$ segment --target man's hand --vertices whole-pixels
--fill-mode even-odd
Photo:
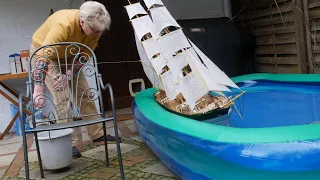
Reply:
[[[45,103],[45,95],[44,97],[45,90],[45,86],[40,85],[36,84],[34,86],[33,100],[34,98],[34,104],[36,107],[36,109],[40,109],[40,108],[44,107]]]
[[[67,77],[65,74],[59,74],[55,76],[54,75],[55,84],[54,82],[54,87],[56,91],[60,91],[64,90],[67,85],[68,82]]]

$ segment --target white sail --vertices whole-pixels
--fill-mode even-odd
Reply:
[[[180,27],[180,26],[171,15],[167,9],[167,8],[163,6],[164,7],[159,7],[150,9],[150,13],[151,13],[152,20],[156,28],[155,32],[158,36],[161,32],[161,31],[167,27],[172,26],[176,27]]]
[[[159,79],[159,77],[156,73],[151,64],[145,52],[145,51],[142,46],[141,43],[138,38],[136,34],[135,35],[136,44],[138,52],[138,53],[142,62],[143,69],[147,77],[150,81],[154,87],[164,90],[164,88],[162,84]]]
[[[200,57],[201,59],[207,67],[211,75],[213,81],[217,82],[224,85],[236,88],[240,89],[239,88],[225,73],[210,60],[195,44],[189,39],[189,41],[192,45],[194,49]]]
[[[167,64],[167,62],[165,58],[161,55],[155,58],[150,60],[155,70],[158,75],[162,75],[161,74],[163,71],[163,66],[164,68]]]
[[[188,55],[193,52],[186,52],[186,51],[190,51],[190,49],[187,49],[187,50],[182,53],[185,56],[186,60],[192,71],[192,73],[196,79],[198,84],[199,88],[203,89],[207,89],[209,92],[209,90],[201,74],[201,72],[198,68],[198,63]]]
[[[141,15],[146,15],[148,14],[145,10],[141,5],[140,3],[136,3],[129,5],[125,6],[128,15],[130,20],[135,16],[140,14]]]
[[[176,83],[174,76],[173,76],[171,71],[168,71],[161,75],[161,79],[163,83],[165,91],[165,92],[167,96],[171,101],[175,99],[180,92],[179,84]]]
[[[161,52],[158,42],[154,38],[150,38],[142,42],[144,48],[149,59],[150,60],[151,60],[153,56],[159,53],[161,53]]]
[[[200,60],[198,56],[193,48],[191,48],[186,51],[187,52],[186,56],[191,59],[193,63],[195,68],[199,71],[201,76],[205,83],[208,90],[221,91],[229,91],[231,90],[227,87],[223,85],[216,82],[214,78],[213,79],[210,73],[210,69],[209,71]]]
[[[157,35],[155,33],[155,27],[152,21],[148,15],[144,16],[131,20],[132,24],[137,35],[140,41],[142,38],[142,37],[148,33],[152,33],[151,34],[153,38],[157,38]]]
[[[183,78],[183,68],[188,65],[188,62],[186,60],[184,55],[182,54],[178,54],[178,55],[168,60],[168,66],[169,68],[172,72],[173,76],[177,77],[179,81]]]
[[[196,79],[193,73],[189,73],[181,82],[179,87],[181,92],[186,100],[186,102],[193,111],[197,101],[202,97],[208,93],[208,91],[207,89],[203,89],[199,87]]]
[[[164,5],[162,1],[160,0],[144,0],[145,3],[148,9],[149,9],[154,5]]]
[[[169,59],[173,57],[173,55],[175,55],[177,51],[181,50],[184,48],[186,48],[191,47],[191,46],[181,29],[179,29],[164,35],[159,38],[158,41],[159,45],[164,56]]]
[[[178,94],[181,92],[189,106],[193,111],[200,98],[212,91],[224,96],[223,91],[230,91],[228,86],[237,88],[239,87],[205,55],[192,41],[187,38],[176,21],[169,12],[166,7],[162,6],[163,4],[161,0],[144,0],[146,5],[150,12],[150,16],[146,15],[145,11],[139,3],[134,4],[126,7],[130,19],[136,35],[136,42],[139,55],[143,64],[143,68],[148,78],[152,83],[152,84],[160,89],[164,90],[167,96],[171,101],[177,98]],[[171,26],[178,27],[178,29],[170,32],[167,32],[166,28]],[[149,33],[153,36],[149,37],[142,41],[142,38]],[[184,68],[189,66],[192,71],[184,72]],[[135,18],[133,17],[139,14],[143,14],[144,16]],[[169,70],[164,73],[164,67],[168,66]],[[164,35],[162,34],[164,29]]]

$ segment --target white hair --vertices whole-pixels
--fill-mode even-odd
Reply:
[[[87,23],[94,28],[102,32],[103,31],[107,30],[110,28],[111,20],[110,14],[109,14],[104,5],[98,2],[94,1],[86,1],[88,2],[84,2],[80,7],[79,18],[85,22],[86,23]]]

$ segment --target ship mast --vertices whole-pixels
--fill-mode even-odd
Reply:
[[[129,5],[126,8],[132,25],[134,29],[137,42],[138,49],[141,60],[146,62],[151,63],[152,73],[156,73],[158,79],[162,85],[166,95],[170,101],[179,99],[180,104],[186,102],[191,110],[195,107],[197,100],[201,106],[205,106],[205,102],[201,98],[211,91],[215,92],[225,97],[222,91],[231,91],[227,86],[240,89],[226,74],[222,71],[189,39],[183,34],[182,28],[173,18],[160,0],[144,0],[149,12],[148,14],[139,2],[134,4],[128,0]],[[231,105],[233,101],[241,96],[243,92],[226,103],[223,107]],[[175,27],[171,32],[168,27]],[[150,72],[146,72],[147,76],[150,77]],[[145,53],[141,52],[143,48]],[[161,6],[154,6],[156,4]],[[149,17],[149,13],[152,19]]]

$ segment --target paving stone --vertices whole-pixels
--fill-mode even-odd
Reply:
[[[130,108],[123,108],[121,109],[117,109],[116,113],[117,115],[124,114],[131,114],[132,113],[132,109]]]
[[[18,152],[18,151],[22,145],[22,142],[17,142],[15,143],[3,145],[0,146],[0,155],[12,153],[14,153]]]
[[[151,178],[151,174],[149,173],[145,173],[145,175],[143,177],[146,179],[150,179]]]
[[[38,160],[37,151],[30,151],[32,152],[28,152],[28,162],[38,162]]]
[[[36,150],[36,144],[34,140],[32,143],[32,145],[29,150]]]
[[[128,125],[129,124],[134,124],[134,120],[128,120],[123,122]]]
[[[175,176],[162,162],[158,162],[158,163],[152,165],[142,170],[144,172],[146,172],[156,174],[172,177],[176,177]]]
[[[123,166],[125,166],[130,167],[135,165],[146,160],[146,158],[145,157],[133,156],[134,157],[130,157],[123,159],[122,163],[123,161]],[[111,164],[118,165],[119,165],[119,162],[117,161],[116,161]]]
[[[0,145],[4,145],[6,144],[13,143],[22,142],[22,138],[21,136],[17,136],[14,134],[10,134],[6,136],[5,136],[3,140],[0,141]]]
[[[150,178],[151,180],[152,178],[152,180],[157,178],[158,176],[159,175],[152,174]]]
[[[63,178],[71,175],[76,172],[89,166],[93,164],[94,163],[93,161],[83,160],[80,158],[78,159],[74,159],[70,167],[66,168],[62,170],[52,171],[45,170],[44,172],[45,178],[47,180],[54,180]],[[34,167],[30,167],[30,178],[33,179],[41,179],[39,168],[34,168],[36,166],[34,165],[33,165]],[[24,173],[21,173],[21,178],[25,178]]]
[[[88,132],[82,132],[82,142],[91,141],[90,136],[89,138]]]
[[[129,161],[123,160],[123,166],[125,166],[129,167],[133,166],[139,162]],[[119,165],[119,162],[117,162],[116,165]]]
[[[16,155],[14,154],[11,155],[1,156],[0,157],[0,167],[9,166],[14,159]]]
[[[137,136],[130,138],[136,141],[144,143],[144,141],[139,137],[141,136]]]
[[[108,179],[108,178],[112,177],[119,172],[119,169],[111,168],[104,168],[100,170],[89,175],[89,177],[94,178],[95,178],[99,179],[103,177],[104,179]]]
[[[110,167],[106,168],[104,161],[104,146],[98,146],[95,144],[91,144],[90,146],[86,145],[82,153],[83,157],[78,159],[73,159],[73,167],[64,171],[55,172],[49,171],[45,171],[46,179],[57,179],[66,180],[70,179],[101,180],[101,179],[116,180],[120,179],[119,165],[117,158],[116,144],[108,144],[109,153],[109,157],[112,157]],[[157,179],[161,180],[168,179],[172,180],[177,178],[167,169],[147,146],[143,143],[137,143],[142,141],[139,136],[135,135],[130,137],[121,137],[125,140],[121,145],[121,151],[122,149],[125,178],[129,180],[150,180]],[[36,151],[29,152],[30,169],[31,179],[40,179],[39,166],[37,163],[37,156]],[[11,177],[7,180],[18,179],[24,179],[24,168],[18,167],[19,176]],[[134,125],[134,121],[130,120],[121,122],[121,126],[126,128],[130,131],[127,125]],[[0,180],[4,170],[0,168]],[[2,177],[6,180],[6,177]]]
[[[105,158],[105,148],[104,146],[100,146],[100,147],[95,148],[82,153],[83,156],[86,157],[99,160],[104,160]],[[130,152],[135,149],[139,148],[138,146],[127,144],[121,143],[120,145],[121,151],[122,153],[126,153]],[[108,152],[109,158],[111,158],[117,156],[117,153],[116,144],[108,144]]]
[[[133,132],[137,132],[137,130],[135,124],[130,124],[126,126]]]
[[[135,136],[134,132],[133,132],[125,125],[121,126],[119,126],[119,129],[122,135],[122,136],[129,137]]]
[[[158,176],[154,179],[159,180],[163,179],[163,177],[162,176]]]
[[[115,136],[115,132],[113,127],[111,128],[107,128],[106,133],[107,131],[107,134],[114,136]],[[120,130],[118,128],[118,132],[119,136],[122,136],[122,134]]]
[[[131,156],[125,159],[126,160],[131,161],[139,163],[144,161],[147,159],[145,157],[141,156]]]
[[[106,123],[105,121],[106,127],[106,128],[110,128],[113,127],[113,121],[107,121]]]
[[[144,173],[140,172],[137,174],[137,176],[140,180],[144,175]]]
[[[1,180],[4,175],[6,171],[6,169],[0,169],[0,178]]]
[[[146,148],[142,153],[143,156],[147,158],[156,157],[154,153],[148,148]]]

